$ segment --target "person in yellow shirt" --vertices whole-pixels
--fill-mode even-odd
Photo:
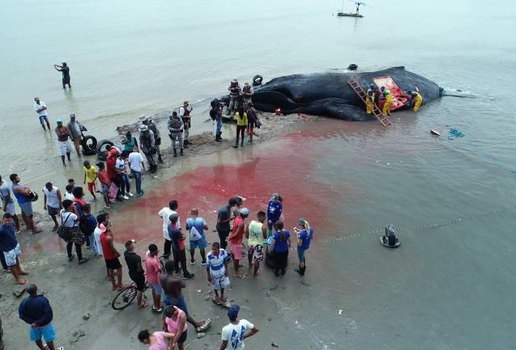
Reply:
[[[97,170],[95,166],[91,165],[89,161],[85,161],[83,162],[84,168],[83,166],[84,176],[84,184],[87,184],[88,189],[91,194],[92,195],[94,200],[96,200],[95,191],[96,193],[96,188]]]
[[[370,84],[368,91],[367,89],[366,100],[366,110],[367,114],[372,114],[373,110],[374,110],[375,100],[375,86],[374,84]]]
[[[384,91],[383,89],[383,96],[385,100],[385,102],[382,109],[382,113],[386,116],[390,116],[390,108],[393,102],[393,97],[389,90],[385,89]]]
[[[235,118],[237,123],[236,134],[236,141],[234,146],[232,147],[237,148],[238,148],[238,143],[241,138],[241,142],[240,146],[243,147],[244,145],[244,139],[245,131],[247,127],[248,123],[248,118],[243,106],[241,106],[235,114]]]
[[[413,110],[414,112],[418,112],[419,109],[422,104],[423,100],[423,99],[422,95],[418,92],[416,91],[412,91],[411,96],[412,94],[413,106]]]

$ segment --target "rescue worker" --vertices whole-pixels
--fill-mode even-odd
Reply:
[[[155,145],[156,152],[158,156],[158,160],[160,164],[163,164],[162,156],[160,150],[161,138],[159,130],[157,126],[156,122],[154,122],[150,116],[148,117],[144,115],[143,114],[140,118],[140,119],[143,125],[146,125],[153,134],[154,135]]]
[[[251,103],[252,103],[253,90],[251,86],[246,82],[242,90],[243,99],[243,103],[246,108]]]
[[[423,99],[422,95],[418,92],[416,91],[412,91],[411,93],[413,104],[413,110],[414,112],[418,112],[419,109],[422,104],[423,100]]]
[[[189,130],[191,127],[191,112],[193,109],[189,103],[188,101],[184,101],[183,105],[179,107],[179,115],[181,118],[183,122],[184,126],[184,146],[186,149],[189,142]]]
[[[151,131],[147,125],[144,124],[139,127],[140,134],[139,139],[140,149],[145,155],[149,164],[149,171],[154,174],[157,170],[157,164],[154,156],[156,153],[155,140],[153,131]]]
[[[173,150],[174,157],[177,157],[177,149],[176,140],[179,145],[180,151],[180,155],[183,156],[184,152],[183,147],[184,149],[184,142],[183,138],[184,124],[182,119],[178,115],[176,111],[173,111],[170,117],[168,124],[169,136],[171,139]]]
[[[230,100],[226,115],[231,115],[229,114],[233,113],[238,110],[238,100],[240,95],[241,89],[236,78],[231,81],[229,88],[228,86]]]
[[[383,91],[383,96],[385,100],[384,105],[383,103],[382,113],[386,116],[390,116],[390,108],[393,102],[393,97],[389,90],[385,89]]]
[[[374,84],[370,84],[366,95],[366,110],[367,114],[372,114],[375,105],[376,87]]]

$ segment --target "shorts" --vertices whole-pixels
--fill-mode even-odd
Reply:
[[[31,327],[29,331],[30,339],[31,341],[35,341],[39,340],[43,337],[47,343],[50,342],[54,341],[56,339],[56,335],[55,330],[52,324],[50,322],[49,324],[43,327],[39,328],[35,328]]]
[[[113,258],[115,259],[105,260],[106,266],[109,269],[113,270],[117,270],[121,268],[121,266],[120,262],[118,258]]]
[[[211,281],[213,289],[219,289],[224,288],[224,289],[230,286],[230,282],[229,277],[225,276],[219,277],[215,277],[211,276],[212,282]]]
[[[5,209],[5,213],[8,213],[14,216],[15,215],[16,215],[15,209],[15,205],[14,202],[10,202],[12,203],[8,203],[4,209]]]
[[[204,235],[201,236],[203,237],[196,241],[191,241],[190,239],[190,250],[199,249],[204,249],[207,247],[207,243]]]
[[[251,257],[255,262],[259,262],[263,261],[264,257],[263,252],[263,245],[259,244],[258,244],[254,246],[250,246],[248,250],[248,257]]]
[[[183,295],[180,295],[180,297],[176,299],[171,296],[167,294],[165,294],[163,299],[165,306],[175,306],[184,311],[187,316],[188,312],[186,303]]]
[[[149,283],[149,284],[152,289],[156,294],[161,295],[163,291],[161,286],[160,283]]]
[[[306,249],[300,249],[298,246],[297,251],[298,259],[300,263],[304,263],[305,261],[305,257],[304,257]]]
[[[96,186],[95,182],[88,182],[87,185],[88,191],[91,192],[95,192],[96,190]]]
[[[55,208],[48,206],[48,213],[51,217],[52,216],[59,214],[59,208]]]
[[[72,147],[70,141],[66,140],[68,141],[58,141],[59,154],[62,156],[66,155],[66,154],[71,152]]]
[[[25,216],[29,216],[33,215],[32,202],[28,201],[30,202],[20,203],[18,203],[20,207],[21,211]]]
[[[177,342],[177,343],[181,344],[185,342],[187,338],[187,330],[185,330],[178,339]]]
[[[48,116],[46,115],[41,115],[43,116],[38,116],[39,118],[40,123],[43,124],[44,120],[47,124],[48,122]]]
[[[236,260],[241,260],[242,258],[242,248],[240,242],[239,244],[235,244],[231,243],[231,251],[233,254],[233,258]]]
[[[137,290],[141,292],[143,292],[145,289],[146,288],[145,277],[142,272],[142,274],[132,275],[134,274],[129,274],[129,275],[131,279],[136,285]]]
[[[17,258],[21,256],[21,251],[20,244],[18,243],[15,248],[7,252],[3,252],[5,258],[6,264],[8,267],[15,266],[17,262]]]

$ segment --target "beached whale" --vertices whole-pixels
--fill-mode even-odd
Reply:
[[[355,79],[365,91],[371,83],[376,81],[378,85],[389,76],[401,90],[408,91],[418,89],[424,98],[423,104],[427,103],[441,97],[442,89],[435,83],[428,79],[408,71],[403,67],[394,67],[383,70],[371,72],[327,73],[300,74],[278,77],[260,86],[254,87],[253,104],[257,109],[267,112],[273,112],[279,107],[284,114],[301,113],[332,117],[345,120],[359,121],[374,120],[374,117],[366,113],[364,103],[351,88],[347,82]]]

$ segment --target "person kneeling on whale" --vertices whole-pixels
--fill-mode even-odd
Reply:
[[[400,245],[399,240],[395,233],[395,229],[393,225],[387,225],[385,228],[385,232],[384,236],[381,237],[382,244],[389,247],[396,247]]]

